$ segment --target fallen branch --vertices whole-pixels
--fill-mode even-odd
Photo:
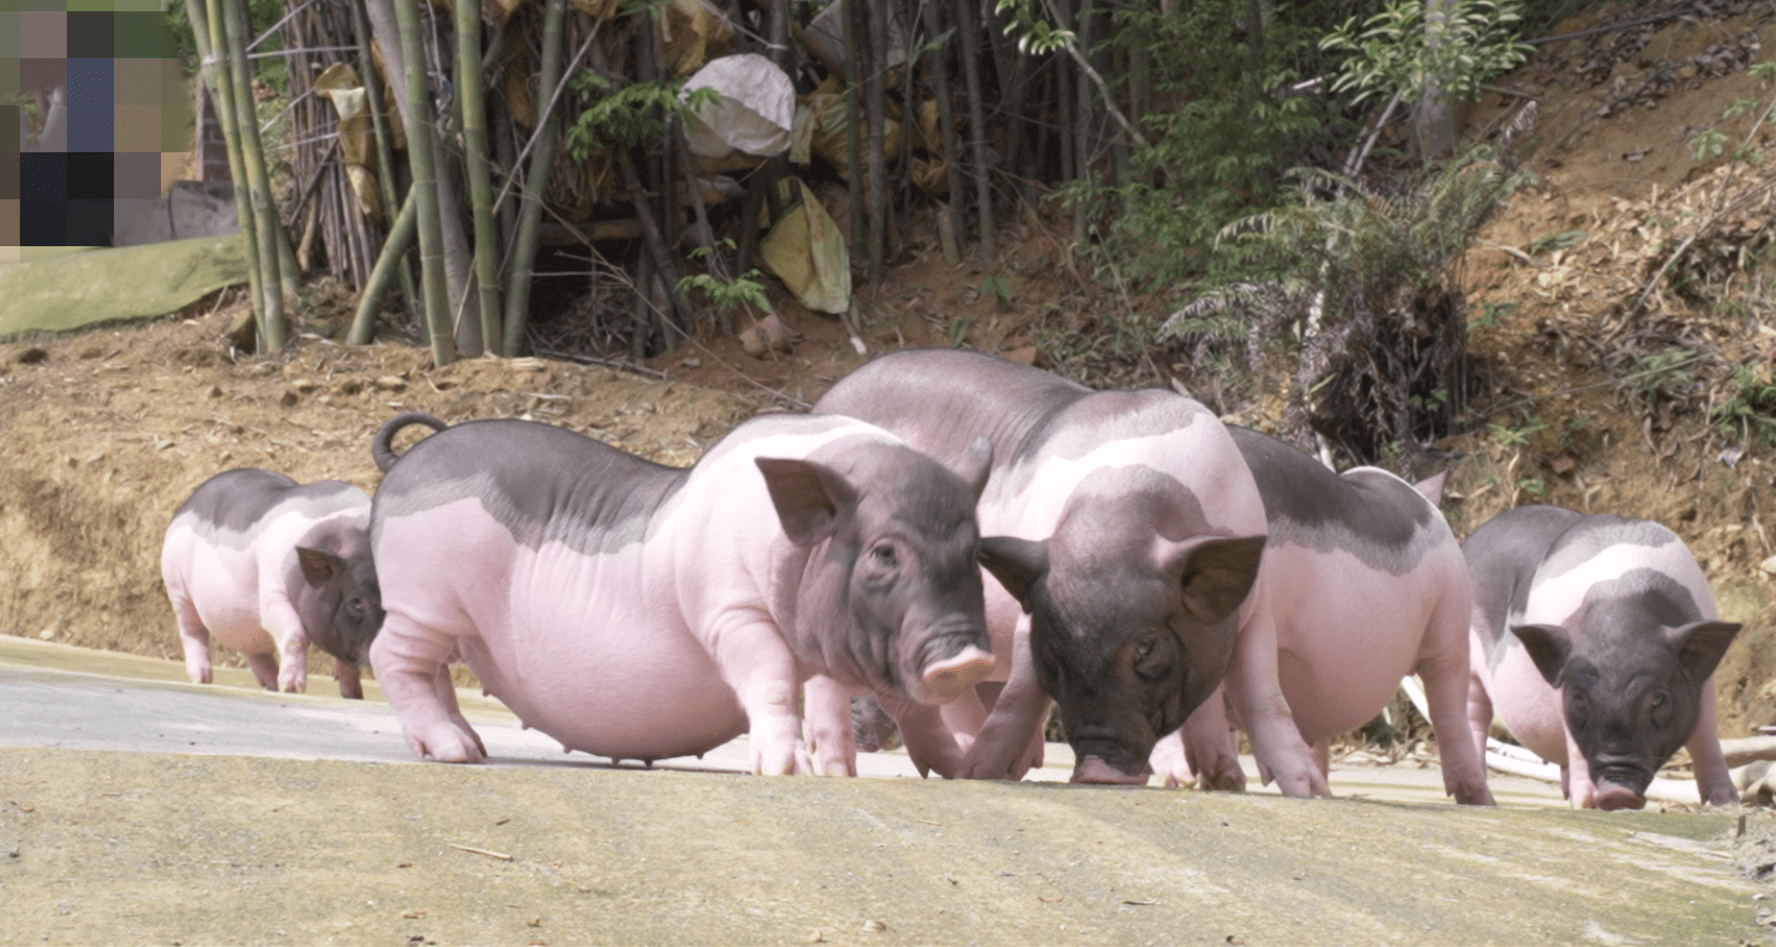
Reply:
[[[485,856],[508,862],[513,860],[513,855],[452,843],[447,843],[451,847],[466,852]]]

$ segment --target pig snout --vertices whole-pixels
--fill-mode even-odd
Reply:
[[[1071,778],[1072,782],[1132,785],[1145,785],[1152,772],[1148,763],[1152,745],[1137,749],[1129,745],[1128,734],[1118,727],[1097,723],[1083,723],[1075,720],[1068,733],[1077,761]]]
[[[1646,803],[1645,796],[1630,787],[1614,782],[1601,782],[1596,785],[1593,800],[1594,807],[1601,810],[1634,809],[1642,809]]]
[[[1079,759],[1071,776],[1071,781],[1077,783],[1124,785],[1145,785],[1151,775],[1151,769],[1144,763],[1137,772],[1129,773],[1115,767],[1101,757],[1094,755],[1087,755]]]
[[[1651,781],[1652,773],[1633,763],[1613,763],[1607,760],[1592,760],[1594,785],[1592,805],[1599,810],[1640,809],[1646,805],[1644,790]]]
[[[927,662],[922,669],[922,676],[928,697],[933,702],[944,703],[952,700],[989,675],[995,667],[995,658],[991,653],[973,644],[968,644],[952,656]]]

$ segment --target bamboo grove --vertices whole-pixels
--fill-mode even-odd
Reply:
[[[224,131],[249,263],[258,345],[267,352],[286,344],[286,313],[302,275],[322,269],[360,296],[348,340],[368,343],[392,308],[412,314],[438,363],[485,354],[516,356],[535,349],[533,315],[564,306],[558,292],[541,301],[542,260],[579,259],[592,319],[619,325],[634,355],[653,355],[701,333],[736,331],[728,307],[701,305],[692,285],[734,286],[755,274],[762,235],[798,199],[787,179],[800,178],[844,208],[846,255],[867,285],[879,283],[913,211],[930,203],[947,259],[993,261],[997,228],[1014,210],[1069,184],[1161,186],[1186,174],[1143,135],[1166,99],[1158,50],[1114,38],[1176,15],[1175,0],[1112,7],[1101,0],[1046,0],[1030,7],[1007,0],[890,0],[837,6],[781,0],[484,0],[479,6],[435,0],[287,0],[286,15],[266,32],[280,32],[288,69],[288,184],[275,201],[250,72],[246,0],[185,0],[203,78]],[[718,168],[687,147],[685,77],[713,59],[743,53],[762,55],[795,81],[798,125],[812,102],[825,103],[813,158],[751,155]],[[1076,240],[1093,226],[1093,202],[1074,200]],[[1257,0],[1216,0],[1219,7],[1254,10],[1243,46],[1262,20]]]

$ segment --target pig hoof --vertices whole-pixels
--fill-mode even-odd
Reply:
[[[428,756],[437,762],[458,763],[477,763],[486,757],[478,736],[465,735],[454,726],[447,725],[436,729],[425,737],[409,740],[416,756],[423,759]]]
[[[841,777],[856,776],[855,772],[842,760],[836,759],[825,762],[823,769],[824,774],[831,777]]]

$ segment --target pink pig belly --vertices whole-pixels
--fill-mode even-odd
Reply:
[[[228,649],[246,653],[262,653],[275,651],[273,639],[262,627],[258,598],[258,565],[253,548],[235,549],[214,545],[183,524],[175,524],[169,531],[163,550],[163,578],[170,593],[181,592],[190,599],[200,619],[215,641]]]
[[[1560,693],[1545,681],[1524,647],[1512,645],[1497,668],[1491,669],[1487,676],[1487,691],[1497,716],[1519,743],[1548,762],[1565,765],[1567,758],[1566,732]]]
[[[1440,567],[1433,559],[1398,577],[1369,567],[1345,551],[1320,552],[1291,544],[1265,550],[1263,570],[1278,631],[1279,681],[1301,737],[1310,744],[1363,725],[1379,713],[1399,687],[1402,678],[1413,673],[1435,598],[1425,592],[1440,583]]]
[[[673,576],[644,569],[642,543],[632,543],[610,553],[590,556],[555,541],[534,549],[520,544],[473,499],[386,521],[378,549],[385,608],[415,617],[423,627],[451,635],[484,688],[508,706],[525,724],[558,740],[568,749],[623,759],[651,759],[702,753],[747,732],[747,718],[712,657],[679,616]],[[383,549],[428,550],[422,561],[381,554]]]

